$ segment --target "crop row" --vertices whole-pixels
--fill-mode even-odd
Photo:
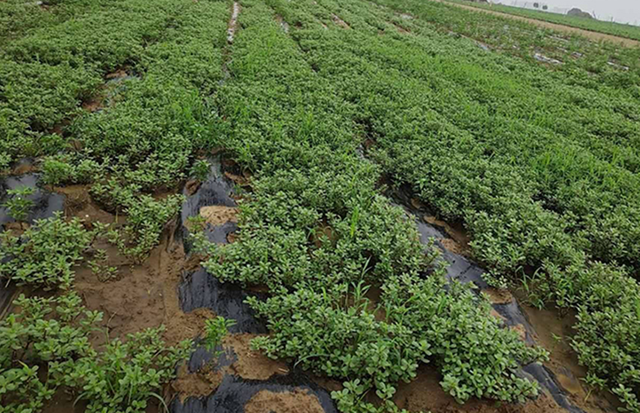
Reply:
[[[628,150],[631,157],[636,157],[637,122],[624,115],[628,129],[598,130],[599,126],[621,115],[610,104],[618,92],[608,87],[597,90],[576,85],[565,72],[550,73],[537,65],[502,55],[488,54],[468,42],[450,38],[413,19],[400,16],[402,10],[381,9],[369,2],[321,0],[287,8],[283,2],[269,1],[297,30],[292,34],[319,75],[337,86],[341,96],[358,107],[356,119],[376,145],[370,154],[400,183],[409,183],[417,196],[445,218],[463,221],[472,234],[474,255],[491,269],[495,283],[524,282],[537,305],[553,302],[562,307],[574,307],[580,312],[572,343],[582,363],[590,368],[588,383],[612,389],[634,412],[637,408],[640,288],[632,275],[637,273],[636,251],[638,185],[635,169],[611,154]],[[316,19],[328,19],[332,13],[338,14],[352,29],[325,31]],[[412,11],[422,10],[424,2],[403,2]],[[579,105],[579,95],[590,96],[587,104]]]
[[[391,206],[375,187],[381,170],[374,164],[356,154],[362,135],[353,120],[357,106],[341,98],[335,84],[318,76],[294,42],[277,23],[273,11],[262,2],[244,2],[240,20],[242,27],[234,42],[229,67],[231,78],[220,90],[220,107],[231,128],[225,145],[237,155],[237,160],[255,173],[251,192],[242,207],[239,237],[232,245],[210,247],[211,258],[203,265],[223,281],[267,285],[271,295],[264,303],[253,299],[250,303],[267,321],[271,334],[253,342],[270,356],[290,360],[307,369],[345,381],[343,390],[332,393],[342,411],[396,411],[393,399],[397,383],[414,379],[419,363],[433,362],[443,373],[443,387],[461,402],[473,396],[508,401],[522,400],[537,392],[537,385],[514,375],[520,364],[544,358],[544,350],[525,347],[514,332],[500,327],[500,323],[490,316],[488,302],[478,299],[466,287],[456,284],[445,290],[442,269],[434,265],[434,250],[425,255],[414,225],[401,209]],[[377,409],[363,398],[371,388],[383,403]],[[380,299],[374,300],[369,294],[372,288],[380,290]]]
[[[221,145],[254,177],[242,203],[238,241],[224,246],[208,245],[205,267],[223,281],[269,287],[269,299],[249,302],[268,323],[271,334],[253,343],[272,357],[290,360],[305,368],[344,381],[344,389],[333,394],[342,411],[395,411],[393,399],[397,383],[414,379],[419,363],[434,363],[443,375],[442,386],[461,402],[475,396],[517,402],[537,394],[537,385],[516,375],[521,364],[545,359],[544,350],[528,347],[491,315],[488,303],[457,283],[445,286],[434,248],[420,246],[414,223],[385,197],[377,184],[382,173],[411,186],[416,195],[446,219],[463,221],[473,236],[473,254],[491,269],[494,283],[524,281],[535,303],[577,308],[579,315],[573,345],[589,370],[588,383],[612,388],[630,410],[638,411],[640,312],[640,289],[631,275],[639,270],[639,185],[638,66],[636,53],[575,41],[590,54],[553,71],[529,58],[532,47],[551,47],[545,30],[529,41],[530,26],[515,24],[515,30],[494,31],[503,21],[429,2],[384,0],[244,1],[233,46],[226,46],[225,34],[230,2],[161,0],[152,4],[145,0],[103,3],[85,0],[29,10],[29,17],[0,34],[8,41],[0,56],[0,135],[0,169],[23,156],[40,156],[44,182],[50,184],[91,183],[91,195],[105,210],[127,213],[127,225],[122,230],[76,232],[77,223],[63,224],[58,218],[35,226],[18,239],[6,234],[2,276],[23,283],[51,288],[72,286],[77,253],[92,236],[107,237],[135,260],[143,260],[180,204],[177,196],[157,200],[150,195],[161,189],[173,190],[203,164],[195,159]],[[33,369],[17,373],[20,341],[8,343],[0,361],[6,382],[28,381],[41,400],[52,395],[38,387]],[[83,341],[71,353],[91,366],[64,365],[54,384],[79,385],[64,373],[82,375],[100,364]],[[78,299],[73,297],[23,305],[37,307],[27,324],[56,305],[71,314],[63,323],[79,318]],[[499,53],[487,53],[461,34],[499,45]],[[39,259],[21,269],[31,244],[43,249]],[[0,9],[3,20],[27,6],[9,2]],[[182,353],[175,349],[163,362],[162,382],[170,378],[167,368]],[[21,340],[42,340],[42,329],[23,329]],[[68,252],[55,250],[52,241],[67,234]],[[154,389],[144,376],[136,404]],[[162,352],[154,334],[147,335],[149,353]],[[606,64],[611,58],[630,67],[626,72]],[[34,364],[51,361],[51,354],[39,351]],[[374,144],[366,159],[360,150],[365,139]],[[0,336],[19,330],[13,317]],[[112,403],[123,406],[126,395],[116,392]],[[98,104],[90,112],[79,108],[80,101]],[[289,23],[288,33],[276,22],[276,13]],[[85,397],[105,396],[98,384]],[[369,390],[383,401],[378,407],[370,403]],[[62,330],[82,337],[86,331]]]
[[[221,2],[137,1],[71,1],[45,7],[2,2],[0,16],[13,22],[0,55],[0,156],[3,171],[23,156],[38,157],[42,183],[51,185],[90,184],[92,197],[103,209],[128,216],[124,226],[66,220],[61,215],[40,221],[15,235],[10,229],[3,233],[0,242],[0,278],[30,287],[31,295],[13,302],[20,310],[0,322],[0,412],[37,412],[63,390],[75,393],[76,401],[88,412],[144,412],[151,399],[162,404],[161,387],[175,377],[177,364],[187,357],[193,344],[191,339],[170,347],[162,341],[163,327],[149,329],[123,337],[109,337],[107,328],[106,340],[95,341],[96,331],[106,331],[102,313],[85,308],[73,285],[77,266],[84,263],[91,248],[95,250],[94,260],[88,263],[102,282],[115,274],[105,263],[106,251],[91,247],[96,240],[111,242],[134,261],[142,261],[158,242],[168,220],[178,212],[181,197],[173,195],[157,199],[152,196],[158,190],[175,188],[188,174],[197,152],[216,146],[215,116],[205,99],[213,94],[222,76],[222,58],[229,4]],[[10,192],[6,207],[17,220],[24,219],[29,206],[26,189]],[[217,343],[226,326],[208,319],[208,341]],[[24,19],[14,19],[12,12],[29,7]],[[58,291],[39,296],[42,289]]]

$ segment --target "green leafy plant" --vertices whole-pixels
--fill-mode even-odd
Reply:
[[[205,181],[207,178],[210,171],[210,165],[208,161],[204,160],[198,160],[193,163],[189,174],[200,181]]]
[[[3,205],[3,207],[7,208],[10,216],[11,216],[18,221],[24,221],[35,204],[33,200],[28,198],[35,193],[35,188],[31,187],[23,187],[19,188],[6,190],[9,198]]]
[[[205,328],[203,340],[202,340],[204,344],[209,351],[213,351],[221,342],[224,337],[228,334],[228,329],[234,325],[235,325],[235,320],[229,319],[219,316],[205,321]]]
[[[138,193],[139,187],[133,185],[124,187],[114,180],[93,185],[91,192],[94,198],[111,210],[122,210],[127,216],[126,224],[122,230],[113,228],[109,230],[109,237],[111,241],[118,245],[120,251],[139,262],[144,260],[152,248],[158,244],[162,231],[169,220],[176,215],[183,200],[182,195],[172,195],[160,200],[156,200],[151,196]]]
[[[30,285],[47,289],[53,289],[57,288],[68,289],[72,284],[74,277],[73,266],[83,259],[82,255],[92,241],[94,235],[85,229],[78,219],[73,219],[67,223],[59,212],[53,218],[38,220],[20,236],[14,236],[8,231],[3,233],[1,238],[2,246],[0,250],[0,277],[21,285]]]

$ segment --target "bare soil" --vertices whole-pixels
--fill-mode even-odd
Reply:
[[[250,344],[251,340],[259,335],[242,333],[229,335],[223,340],[223,346],[233,349],[238,359],[230,367],[230,372],[248,380],[266,380],[275,375],[283,375],[288,374],[289,370],[286,364],[280,361],[270,359],[261,352],[252,350]]]
[[[88,309],[101,311],[105,314],[103,326],[107,328],[110,337],[124,337],[128,334],[147,328],[156,328],[162,325],[166,326],[164,337],[165,341],[172,345],[180,341],[197,337],[203,329],[205,319],[216,316],[210,310],[200,309],[186,315],[180,310],[177,289],[183,270],[196,268],[198,264],[197,258],[187,258],[181,244],[174,241],[170,234],[174,232],[170,229],[163,235],[160,245],[154,248],[147,259],[141,264],[135,264],[120,254],[116,246],[110,244],[104,240],[95,240],[89,255],[100,249],[106,251],[107,257],[106,265],[117,268],[118,272],[115,279],[107,282],[100,282],[87,263],[76,268],[76,289],[85,302]],[[73,185],[55,190],[66,195],[65,214],[69,217],[77,217],[89,228],[96,222],[121,224],[127,217],[118,217],[101,209],[89,196],[89,186]],[[94,338],[96,344],[101,344],[106,338],[98,333]],[[86,261],[91,261],[90,255]]]
[[[559,383],[567,393],[574,404],[589,413],[593,413],[605,411],[615,411],[615,407],[619,405],[618,400],[610,394],[594,391],[589,394],[589,389],[582,380],[587,375],[587,369],[579,364],[577,356],[569,344],[573,333],[572,327],[575,323],[575,311],[569,311],[561,315],[557,310],[539,309],[521,303],[524,313],[536,333],[534,338],[537,344],[550,351],[550,360],[544,364],[556,375]]]
[[[223,224],[227,222],[237,222],[238,208],[223,206],[219,206],[208,206],[200,208],[199,214],[204,218],[206,222],[214,226],[218,226]]]
[[[566,411],[557,405],[549,395],[543,394],[535,400],[531,400],[525,404],[506,404],[493,401],[472,399],[461,405],[456,402],[453,397],[443,391],[440,385],[441,377],[434,367],[428,365],[424,365],[419,368],[417,377],[411,383],[401,383],[393,399],[399,407],[413,412],[422,411],[429,411],[433,413],[465,413],[469,412],[480,413],[561,413]]]
[[[244,407],[245,413],[325,413],[316,395],[311,394],[304,390],[295,389],[294,391],[288,392],[274,392],[263,390],[255,394]]]
[[[179,370],[177,379],[172,382],[171,387],[174,392],[177,393],[182,404],[189,397],[206,397],[215,391],[219,386],[226,372],[225,370],[215,370],[209,369],[193,373],[188,372],[186,365],[182,365]]]
[[[488,295],[489,301],[493,304],[507,304],[513,301],[514,297],[512,295],[508,290],[504,289],[499,289],[490,287],[483,290],[482,292]]]

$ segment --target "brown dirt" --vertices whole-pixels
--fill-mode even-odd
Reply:
[[[201,181],[194,179],[186,182],[185,187],[186,193],[190,196],[196,193],[197,191],[200,187],[202,183]]]
[[[128,74],[125,69],[120,69],[118,70],[113,72],[106,75],[105,77],[107,80],[114,79],[120,79],[128,76]]]
[[[493,304],[507,304],[513,301],[514,297],[512,295],[508,290],[504,289],[498,289],[490,287],[481,291],[489,297],[489,301]]]
[[[82,109],[88,112],[95,112],[103,108],[103,97],[99,95],[93,97],[89,100],[82,103]]]
[[[410,201],[411,206],[418,210],[425,209],[426,207],[426,206],[423,202],[416,198],[411,198]]]
[[[17,236],[19,236],[23,234],[30,226],[30,224],[26,222],[21,222],[16,221],[12,222],[8,222],[4,224],[4,230],[9,231],[11,231],[12,235]]]
[[[238,208],[233,207],[221,206],[215,205],[217,206],[209,206],[201,207],[199,213],[205,220],[208,223],[214,226],[219,226],[224,224],[228,222],[237,222]]]
[[[530,323],[533,327],[536,334],[534,338],[535,342],[550,352],[550,360],[544,364],[555,374],[559,382],[576,405],[589,413],[594,413],[608,410],[615,411],[614,405],[618,404],[616,398],[608,394],[593,392],[587,397],[589,390],[584,384],[581,379],[585,377],[587,372],[586,368],[580,365],[576,354],[570,346],[570,340],[573,333],[572,327],[575,323],[575,312],[571,311],[561,316],[556,310],[540,310],[521,303],[521,307]]]
[[[464,248],[468,248],[468,245],[470,241],[470,238],[463,226],[460,224],[450,224],[444,221],[440,220],[433,216],[425,215],[424,218],[425,222],[434,225],[444,228],[447,234],[453,239],[457,242],[461,244]]]
[[[398,25],[394,24],[393,24],[398,32],[402,34],[410,34],[411,32],[410,30]]]
[[[343,20],[338,16],[334,14],[332,14],[332,19],[334,23],[345,29],[350,29],[350,26]]]
[[[313,374],[314,373],[308,372],[309,376],[311,380],[321,387],[330,392],[335,391],[341,391],[344,387],[340,381],[322,376],[318,376]]]
[[[250,175],[245,173],[246,174],[240,175],[234,174],[230,172],[224,172],[224,175],[229,179],[235,183],[241,186],[248,186],[249,184]]]
[[[459,244],[459,243],[452,239],[446,238],[439,240],[443,247],[447,250],[455,254],[466,256],[470,255],[469,254],[469,251]]]
[[[64,387],[59,389],[53,396],[51,400],[47,402],[42,410],[42,413],[85,413],[88,402],[82,401],[74,402],[79,395],[69,393]],[[164,413],[165,409],[160,407],[159,402],[155,399],[151,399],[147,401],[148,404],[145,413]]]
[[[167,250],[168,244],[166,238],[163,243],[152,251],[149,258],[140,265],[133,265],[124,257],[118,254],[117,248],[103,241],[97,241],[94,247],[106,250],[108,258],[107,265],[118,268],[118,274],[115,280],[104,283],[98,282],[97,277],[86,264],[76,270],[76,290],[84,299],[88,309],[102,311],[105,315],[105,327],[109,328],[109,337],[122,337],[128,334],[148,328],[156,328],[163,324],[169,327],[165,333],[165,340],[173,344],[185,339],[191,339],[198,335],[197,329],[203,325],[205,313],[195,312],[188,315],[179,310],[177,287],[184,262],[184,256],[178,248],[173,251]],[[98,335],[96,344],[102,341]]]
[[[53,396],[51,400],[44,406],[42,413],[84,413],[87,404],[81,401],[74,405],[74,402],[78,395],[67,392],[65,388],[59,388]]]
[[[227,242],[230,243],[234,243],[238,239],[238,235],[236,232],[232,232],[227,235]]]
[[[204,329],[206,320],[215,317],[215,313],[208,309],[204,308],[199,308],[189,313],[185,313],[181,311],[177,312],[174,316],[168,319],[165,324],[166,328],[164,335],[164,340],[170,345],[174,345],[185,339],[191,339],[199,336]]]
[[[34,164],[30,163],[22,163],[17,166],[12,170],[10,171],[9,175],[21,175],[34,172],[37,172],[38,169]]]
[[[76,217],[83,221],[86,226],[91,227],[93,222],[98,222],[110,224],[116,222],[116,216],[101,209],[91,198],[89,194],[90,187],[86,185],[71,185],[64,187],[55,187],[54,191],[65,195],[65,215],[68,217]]]
[[[557,405],[551,397],[542,393],[536,400],[532,400],[524,404],[511,404],[499,403],[494,401],[471,399],[463,405],[458,404],[451,396],[443,391],[439,383],[441,378],[433,366],[423,365],[418,370],[418,376],[411,383],[400,383],[393,399],[399,407],[413,412],[422,411],[430,411],[434,413],[465,413],[469,412],[480,413],[566,413],[566,411]]]
[[[280,361],[270,359],[261,352],[252,350],[250,346],[251,340],[259,335],[243,333],[241,334],[231,334],[226,336],[223,341],[224,346],[233,350],[239,359],[230,366],[230,371],[243,378],[249,380],[266,380],[277,374],[283,375],[289,372],[287,365]]]
[[[506,321],[505,317],[503,316],[494,309],[492,307],[490,314],[490,315],[499,319],[499,320]]]
[[[101,239],[95,241],[89,253],[98,249],[106,250],[107,256],[106,265],[117,268],[118,273],[115,279],[108,282],[100,282],[86,263],[76,268],[76,289],[85,302],[88,309],[101,311],[105,314],[104,325],[108,330],[110,337],[123,337],[127,334],[147,328],[156,328],[163,324],[167,327],[163,338],[170,344],[176,344],[180,341],[197,337],[204,325],[204,320],[214,316],[209,310],[201,309],[185,315],[180,309],[177,293],[177,287],[183,270],[198,267],[197,257],[187,259],[180,242],[174,242],[170,234],[174,233],[170,228],[163,236],[160,245],[152,250],[149,257],[141,265],[135,265],[127,258],[119,254],[117,247]],[[116,216],[103,210],[91,200],[88,186],[74,185],[54,189],[66,195],[65,208],[66,215],[80,218],[88,228],[95,222],[112,223],[116,221]],[[104,343],[104,334],[98,333],[93,338],[95,344]]]
[[[224,370],[215,371],[210,369],[193,373],[188,372],[186,365],[182,365],[178,372],[178,377],[171,384],[172,390],[177,393],[182,404],[189,397],[207,397],[218,388],[225,374]]]
[[[520,340],[525,341],[526,341],[527,333],[526,329],[523,324],[516,324],[518,325],[511,326],[510,329],[518,333]]]
[[[309,393],[305,390],[300,390],[296,389],[291,392],[272,392],[267,390],[263,390],[255,394],[244,407],[245,413],[323,413],[324,411],[318,399],[315,395]]]
[[[525,17],[513,15],[496,11],[483,9],[473,6],[447,2],[442,0],[431,0],[472,11],[484,13],[529,23],[541,27],[567,33],[576,34],[585,37],[594,41],[606,41],[627,47],[635,47],[640,46],[640,41],[616,36],[563,25]]]
[[[450,224],[444,221],[440,220],[433,216],[425,215],[423,218],[425,222],[429,223],[429,224],[443,228],[450,238],[446,238],[439,240],[444,247],[444,248],[453,253],[465,256],[470,256],[471,252],[469,244],[470,242],[470,237],[461,224]],[[411,204],[414,204],[413,199]]]

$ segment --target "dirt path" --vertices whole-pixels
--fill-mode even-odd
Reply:
[[[537,26],[567,33],[576,34],[590,39],[596,41],[604,40],[612,43],[622,45],[626,47],[636,47],[640,46],[640,41],[598,32],[591,31],[587,30],[554,23],[505,13],[486,9],[449,2],[441,0],[431,0],[457,7],[473,11],[480,12],[533,24]]]

